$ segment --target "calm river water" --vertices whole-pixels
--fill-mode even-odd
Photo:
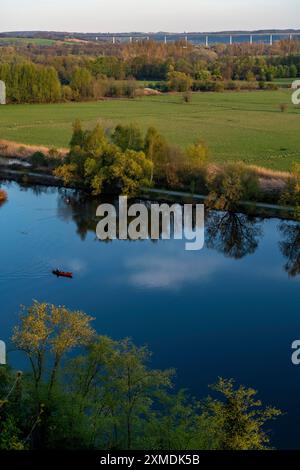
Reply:
[[[53,188],[24,188],[15,183],[1,183],[9,196],[9,201],[0,208],[0,250],[1,255],[0,286],[1,309],[0,316],[0,338],[8,341],[13,327],[16,323],[20,304],[28,305],[35,299],[83,310],[96,317],[94,325],[98,332],[116,338],[131,337],[139,345],[147,344],[153,352],[153,366],[163,368],[175,367],[177,371],[177,385],[188,389],[199,397],[208,394],[208,386],[219,376],[236,378],[237,382],[257,388],[261,400],[284,410],[287,414],[272,425],[275,446],[300,448],[300,368],[291,364],[291,343],[300,337],[300,224],[274,219],[250,219],[243,215],[212,213],[207,216],[205,248],[197,253],[184,251],[184,241],[114,241],[107,244],[96,239],[95,203],[84,202],[75,196],[67,200],[63,191]],[[58,279],[50,273],[56,267],[74,271],[74,280]],[[10,353],[10,362],[18,362],[15,353]]]

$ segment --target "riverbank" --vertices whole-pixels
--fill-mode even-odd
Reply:
[[[51,158],[62,159],[68,154],[68,148],[61,148],[57,149],[51,148],[41,145],[28,145],[0,139],[0,168],[3,166],[11,166],[10,160],[13,159],[14,163],[18,163],[14,160],[20,160],[21,166],[35,154],[42,154],[51,161]],[[252,164],[246,166],[252,173],[258,177],[260,186],[262,191],[270,194],[282,191],[286,183],[290,177],[290,173],[286,171],[275,170]],[[220,166],[216,163],[211,163],[208,168],[210,173],[215,173],[220,170]],[[7,165],[5,164],[5,160],[7,160]],[[36,173],[40,173],[39,169]],[[44,174],[44,168],[42,172]]]
[[[0,179],[17,182],[24,185],[35,185],[59,187],[66,187],[61,179],[53,175],[25,170],[20,170],[4,167],[0,165]],[[284,206],[262,202],[240,201],[238,204],[240,211],[250,215],[269,218],[273,216],[284,219],[294,220],[294,214],[295,208],[290,206]],[[162,202],[196,203],[200,201],[204,203],[208,195],[198,194],[193,194],[189,192],[171,190],[154,188],[141,188],[141,198],[144,199],[152,198]],[[67,189],[75,189],[72,187],[67,187]],[[75,188],[81,190],[84,188]]]
[[[0,157],[7,158],[17,158],[22,160],[26,160],[36,153],[41,153],[46,156],[50,158],[54,151],[58,155],[62,158],[67,154],[68,150],[67,148],[63,148],[55,149],[47,146],[41,145],[33,145],[25,144],[18,142],[0,139]]]

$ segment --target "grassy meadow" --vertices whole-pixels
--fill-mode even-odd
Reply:
[[[53,39],[39,38],[33,38],[13,37],[0,37],[0,44],[7,45],[27,45],[31,44],[39,46],[48,46],[53,44],[57,41],[51,40]]]
[[[109,127],[118,123],[133,122],[145,129],[150,126],[155,126],[170,142],[184,147],[197,139],[202,139],[208,144],[212,161],[241,161],[274,169],[287,170],[294,161],[300,160],[300,107],[291,105],[291,91],[286,89],[275,91],[234,92],[220,93],[198,93],[193,95],[190,103],[183,103],[182,97],[176,94],[139,98],[132,100],[110,100],[95,102],[40,105],[9,105],[0,107],[0,138],[27,144],[34,144],[58,147],[67,147],[71,134],[71,124],[77,118],[81,119],[85,126],[92,126],[98,121]],[[282,102],[289,105],[286,112],[281,112],[279,106]]]

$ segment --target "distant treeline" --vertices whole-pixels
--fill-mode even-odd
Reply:
[[[8,100],[15,103],[30,102],[47,102],[94,99],[105,97],[133,97],[139,81],[152,82],[151,85],[163,91],[185,91],[189,89],[205,91],[221,91],[222,87],[214,83],[223,83],[225,88],[236,89],[236,86],[225,86],[229,82],[242,81],[252,83],[272,82],[275,78],[292,78],[300,76],[300,43],[296,41],[282,41],[271,48],[263,45],[237,45],[230,48],[220,45],[211,49],[179,43],[166,45],[149,41],[141,43],[120,46],[87,44],[39,46],[35,45],[0,47],[0,78],[7,83]],[[182,82],[178,86],[178,78]]]

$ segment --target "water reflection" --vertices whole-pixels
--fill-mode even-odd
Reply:
[[[84,194],[80,192],[61,190],[59,194],[57,209],[57,216],[62,220],[67,222],[72,221],[76,224],[77,229],[77,233],[82,240],[84,241],[89,231],[95,233],[97,221],[96,215],[96,211],[99,201],[87,198]]]
[[[284,268],[290,277],[294,277],[300,274],[300,223],[287,222],[283,222],[279,225],[279,229],[284,238],[279,244],[282,254],[286,258],[286,262]]]
[[[225,212],[206,211],[205,223],[206,229],[205,244],[207,248],[215,250],[230,258],[238,260],[255,253],[263,236],[263,219],[244,214],[229,212]],[[24,186],[20,188],[23,191],[31,190],[35,195],[58,193],[57,215],[60,219],[68,222],[73,221],[76,225],[77,229],[76,231],[81,240],[85,240],[89,231],[94,234],[98,220],[96,216],[96,210],[99,204],[103,202],[99,200],[87,198],[85,194],[80,192],[62,189],[41,187],[43,186],[29,187]],[[289,276],[294,277],[300,274],[300,224],[290,221],[279,222],[279,230],[284,239],[278,243],[282,254],[286,260],[284,267]],[[117,208],[118,201],[117,197],[104,201],[114,204]],[[150,201],[144,201],[146,205],[150,206]],[[162,236],[162,230],[160,234]]]
[[[251,217],[244,214],[238,214],[230,212],[225,213],[217,212],[209,212],[206,221],[206,247],[215,249],[228,257],[236,259],[240,259],[255,252],[263,235],[262,228],[262,221],[256,218]]]

